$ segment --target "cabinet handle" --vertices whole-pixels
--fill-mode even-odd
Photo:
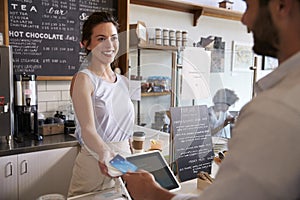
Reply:
[[[13,175],[13,170],[12,169],[13,165],[12,167],[12,162],[11,162],[7,163],[7,164],[5,168],[5,177],[8,177]]]
[[[24,159],[21,163],[21,172],[20,170],[21,175],[22,175],[28,172],[28,162],[25,160]]]

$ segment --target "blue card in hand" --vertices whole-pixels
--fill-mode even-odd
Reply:
[[[136,166],[132,163],[128,161],[123,157],[121,155],[117,154],[113,159],[108,162],[113,166],[113,167],[117,169],[124,174],[129,171],[134,172],[138,169],[137,166]]]

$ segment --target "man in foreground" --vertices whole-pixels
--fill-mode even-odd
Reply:
[[[258,54],[263,55],[277,57],[281,65],[267,76],[257,82],[255,90],[257,96],[242,109],[233,132],[234,137],[230,140],[229,147],[230,152],[222,164],[214,183],[199,196],[184,194],[176,195],[160,187],[148,172],[130,172],[122,176],[127,184],[128,191],[135,200],[182,199],[216,200],[223,199],[263,200],[286,199],[300,199],[300,164],[299,160],[300,144],[300,22],[300,0],[246,0],[247,8],[242,18],[242,22],[253,32],[254,42],[253,50]]]

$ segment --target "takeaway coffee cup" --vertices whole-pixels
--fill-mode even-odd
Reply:
[[[133,149],[133,153],[140,153],[144,151],[144,145],[145,137],[145,133],[143,132],[134,132],[133,137],[132,145]]]

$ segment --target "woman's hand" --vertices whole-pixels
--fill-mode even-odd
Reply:
[[[233,117],[227,117],[224,123],[224,127],[229,124],[231,124],[235,122],[235,118]]]
[[[98,165],[102,173],[103,174],[110,177],[110,175],[108,173],[108,168],[105,163],[104,163],[100,161],[98,161]]]
[[[112,158],[116,156],[116,153],[112,151],[106,146],[105,147],[102,151],[103,151],[102,156],[99,156],[99,158],[98,165],[102,173],[107,176],[112,177],[109,174],[107,164]]]

